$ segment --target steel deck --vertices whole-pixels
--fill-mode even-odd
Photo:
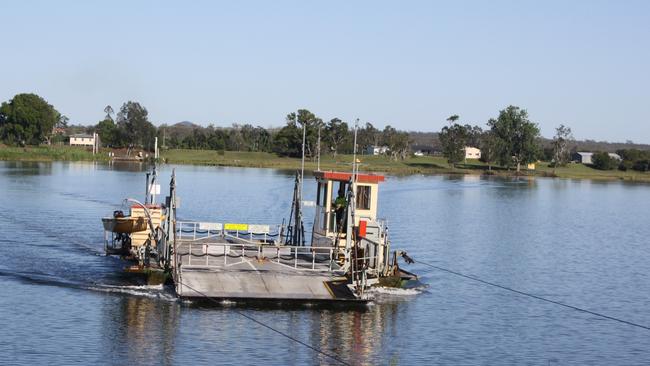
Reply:
[[[234,240],[216,240],[214,237],[196,240],[177,240],[176,257],[180,265],[177,272],[177,291],[179,296],[188,298],[205,296],[214,298],[258,300],[263,299],[314,301],[331,301],[344,300],[359,301],[344,283],[343,273],[333,259],[333,252],[328,248],[294,247],[247,243],[239,243]]]

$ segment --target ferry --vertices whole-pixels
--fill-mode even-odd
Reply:
[[[155,168],[146,178],[146,194],[144,203],[128,197],[129,212],[115,211],[113,215],[102,219],[105,235],[105,251],[107,255],[118,255],[135,264],[127,269],[132,272],[158,275],[153,277],[171,282],[178,297],[187,299],[206,298],[234,300],[287,300],[303,302],[367,302],[373,300],[369,289],[376,286],[407,287],[417,284],[417,276],[399,267],[399,258],[412,263],[405,251],[392,251],[386,221],[378,218],[379,185],[386,180],[383,175],[352,172],[314,171],[317,193],[315,202],[309,202],[315,210],[310,241],[306,242],[302,208],[307,202],[302,201],[302,172],[296,172],[292,206],[289,219],[276,226],[248,223],[189,221],[177,220],[179,200],[176,194],[177,177],[173,170],[168,193],[163,202],[155,202],[161,191]]]

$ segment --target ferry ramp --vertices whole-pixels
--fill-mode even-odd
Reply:
[[[354,301],[358,299],[347,286],[347,281],[334,258],[335,254],[331,248],[302,247],[254,243],[235,238],[222,237],[218,242],[212,238],[205,238],[193,240],[177,240],[175,259],[178,265],[175,271],[176,289],[178,296],[185,298],[204,297],[230,299],[324,301],[349,300]]]

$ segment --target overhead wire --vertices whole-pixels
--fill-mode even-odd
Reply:
[[[474,281],[487,285],[528,297],[567,308],[592,315],[598,317],[636,327],[647,330],[650,330],[650,326],[648,326],[601,313],[593,311],[583,308],[543,297],[492,282],[473,276],[425,262],[416,259],[415,262],[429,267],[438,270]]]

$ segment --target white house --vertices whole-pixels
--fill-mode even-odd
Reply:
[[[477,148],[473,147],[467,146],[465,148],[465,159],[480,159],[481,157],[481,150]]]
[[[93,135],[89,134],[75,134],[70,136],[70,140],[69,144],[72,146],[94,146],[95,144],[96,136],[94,133]]]
[[[382,155],[387,153],[388,151],[388,147],[386,146],[371,146],[373,145],[367,147],[366,154],[369,155]]]

